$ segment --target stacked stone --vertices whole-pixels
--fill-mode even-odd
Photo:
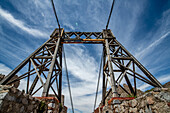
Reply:
[[[21,91],[12,86],[6,85],[0,85],[0,113],[29,113],[33,112],[31,113],[36,113],[36,111],[39,105],[40,102],[41,101],[27,94],[25,94],[25,90]]]
[[[112,105],[112,112],[109,112],[110,113],[170,113],[170,89],[166,88],[155,88],[154,90],[147,93],[133,100],[128,101],[124,101],[120,104],[114,105]],[[108,111],[110,111],[110,109],[108,109]],[[107,110],[103,110],[106,111],[107,111]]]
[[[122,97],[127,97],[131,95],[132,95],[132,94],[127,84],[123,84],[123,88],[128,92],[130,93],[130,95],[125,92],[120,86],[118,86],[117,91],[121,98]],[[142,90],[137,89],[137,97],[143,95],[145,93],[141,91]],[[135,90],[134,86],[133,89]]]

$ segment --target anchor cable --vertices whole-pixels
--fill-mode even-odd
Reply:
[[[53,9],[57,22],[59,29],[59,34],[60,32],[60,25],[59,21],[55,8],[53,0],[51,0],[52,5]]]
[[[63,51],[64,61],[66,73],[67,80],[69,92],[70,99],[71,103],[72,111],[74,113],[74,109],[73,104],[71,91],[69,79],[67,67],[66,59],[64,49],[64,45],[63,47]]]
[[[110,20],[113,9],[113,8],[115,1],[116,0],[113,0],[110,12],[109,17],[107,22],[106,29],[107,30]]]
[[[94,112],[95,110],[97,100],[98,90],[100,81],[101,71],[103,58],[103,51],[102,53],[101,60],[99,73],[98,79],[96,92],[94,105]]]

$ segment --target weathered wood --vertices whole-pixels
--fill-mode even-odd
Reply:
[[[113,69],[111,61],[110,53],[109,48],[108,39],[105,39],[105,43],[107,56],[108,62],[108,66],[110,74],[111,86],[113,94],[113,97],[117,97],[118,95],[117,96],[117,91],[115,79],[113,71]]]
[[[49,87],[50,83],[51,77],[53,73],[54,66],[57,55],[58,50],[61,38],[62,37],[58,38],[56,45],[55,51],[53,57],[52,61],[49,72],[48,73],[47,79],[45,84],[44,87],[43,91],[42,96],[48,96]]]
[[[52,59],[54,57],[50,56],[38,56],[34,57],[34,59]]]
[[[127,54],[132,57],[135,63],[138,67],[139,68],[140,68],[143,73],[153,82],[158,86],[156,87],[163,87],[161,83],[147,70],[134,56],[128,52],[126,48],[120,43],[115,39],[116,44],[117,43],[122,47],[120,48],[124,48],[123,49],[126,53]]]
[[[118,60],[134,60],[130,57],[111,57],[114,61],[115,59]]]
[[[43,86],[44,84],[40,74],[39,73],[32,59],[30,59],[31,62],[39,78],[42,84]]]

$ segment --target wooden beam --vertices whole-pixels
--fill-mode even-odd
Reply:
[[[39,78],[42,84],[43,85],[44,85],[43,81],[35,65],[32,59],[30,59],[31,62]]]
[[[35,56],[34,59],[52,59],[54,57],[50,56]]]

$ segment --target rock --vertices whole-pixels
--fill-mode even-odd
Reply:
[[[35,105],[29,105],[27,109],[30,111],[33,110],[34,106]]]
[[[139,113],[145,113],[145,112],[142,108],[141,110],[140,108]]]
[[[138,97],[144,94],[144,92],[138,89],[137,90],[137,97]]]
[[[12,87],[10,91],[15,94],[16,92],[17,94],[17,89],[14,87]]]
[[[5,99],[9,101],[15,101],[17,99],[13,96],[11,96],[8,94]]]
[[[29,98],[29,94],[24,94],[24,95],[28,100]]]
[[[118,100],[113,100],[112,104],[113,103],[114,104],[118,104],[122,103]]]
[[[28,99],[32,101],[33,99],[33,98],[30,94]]]
[[[17,97],[21,98],[19,97],[22,96],[25,94],[25,90],[21,90],[23,91],[18,91],[17,96]]]
[[[145,100],[142,100],[140,104],[140,108],[144,108],[145,104],[146,104]]]
[[[170,92],[160,92],[159,94],[161,98],[167,101],[168,102],[170,102]]]
[[[19,113],[20,109],[20,104],[16,103],[15,104],[13,107],[13,111],[18,112]]]
[[[162,91],[168,91],[168,88],[161,88]]]
[[[0,75],[0,81],[6,76],[2,74],[1,74]]]
[[[22,95],[26,94],[25,93],[25,90],[22,90]]]
[[[116,107],[118,108],[115,108],[115,113],[120,113],[121,111],[120,107]]]
[[[17,93],[17,97],[20,97],[22,94],[22,92],[20,91],[18,92]]]
[[[129,112],[132,113],[136,113],[137,112],[137,108],[131,108],[130,106]]]
[[[159,92],[151,92],[155,95],[159,94]]]
[[[8,91],[6,92],[1,92],[0,95],[0,100],[4,99],[5,97],[8,93]]]
[[[0,109],[3,104],[3,100],[0,100]]]
[[[115,112],[119,113],[125,108],[121,105],[114,105],[115,111]]]
[[[146,100],[149,105],[154,104],[154,102],[153,97],[146,97]]]
[[[32,100],[32,104],[35,104],[37,102],[33,101]]]
[[[127,101],[123,101],[123,103],[121,105],[125,107],[128,107],[129,106]]]
[[[145,106],[145,113],[152,113],[152,111],[149,105]]]
[[[22,101],[23,104],[26,105],[28,104],[28,100],[25,98],[23,98]]]
[[[24,111],[24,107],[23,105],[20,109],[20,112],[23,113]]]
[[[124,111],[124,106],[121,105],[120,107],[121,111]]]
[[[126,93],[121,93],[120,97],[127,97],[129,95]]]
[[[132,102],[131,105],[133,108],[137,106],[138,102],[137,103],[136,99],[135,99],[130,102]]]
[[[12,105],[13,104],[9,104],[9,106],[8,106],[6,111],[8,112],[12,112],[12,108],[13,110]]]
[[[128,92],[130,92],[130,90],[127,84],[123,84],[124,89]]]
[[[162,89],[157,87],[152,90],[155,92],[160,92],[161,90]]]
[[[0,87],[0,92],[4,90],[2,89],[4,88]]]
[[[153,113],[160,113],[156,110],[153,110]]]
[[[122,113],[128,113],[129,112],[128,108],[123,108],[121,112]]]
[[[170,88],[170,81],[166,83],[162,86],[165,88]]]

